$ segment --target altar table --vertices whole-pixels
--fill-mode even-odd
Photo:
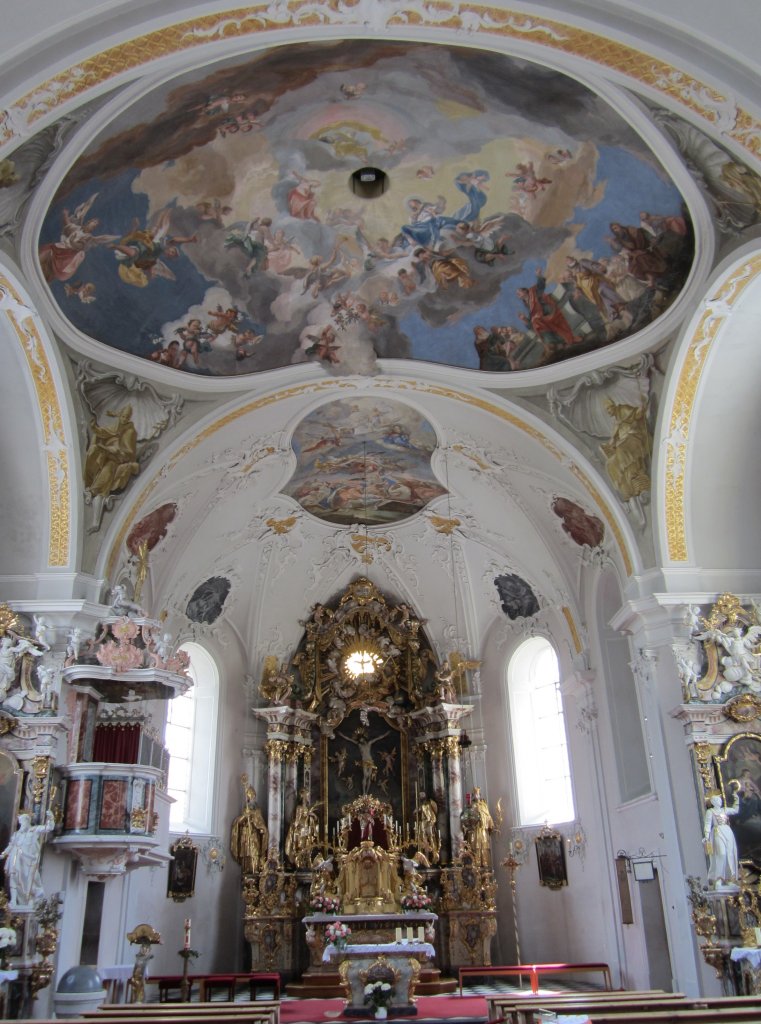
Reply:
[[[403,941],[390,943],[355,943],[338,950],[332,943],[328,945],[323,954],[323,960],[329,964],[339,963],[339,973],[346,997],[345,1015],[366,1017],[372,1013],[371,1008],[365,1003],[364,988],[370,974],[372,980],[386,980],[386,975],[392,986],[389,1015],[413,1016],[418,1012],[414,1004],[414,994],[420,972],[420,964],[431,960],[435,954],[433,944],[423,941]]]

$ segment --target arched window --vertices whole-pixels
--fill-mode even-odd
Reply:
[[[180,646],[190,657],[190,675],[194,683],[185,695],[176,697],[169,702],[165,735],[165,741],[170,756],[167,789],[168,793],[175,801],[170,810],[170,831],[211,834],[216,753],[219,677],[215,662],[206,650],[198,644],[190,642]]]
[[[508,690],[518,802],[519,825],[524,826],[571,821],[575,816],[565,725],[559,682],[558,660],[553,648],[545,638],[535,637],[522,644],[511,659],[508,671]]]

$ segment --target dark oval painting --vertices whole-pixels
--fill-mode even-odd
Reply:
[[[39,238],[39,261],[52,295],[73,327],[104,344],[187,374],[224,378],[315,360],[335,373],[372,372],[376,358],[407,358],[488,371],[520,371],[573,357],[634,334],[661,314],[679,294],[693,256],[692,230],[681,194],[637,132],[604,100],[570,77],[524,60],[465,48],[355,40],[283,47],[205,67],[161,85],[118,114],[71,167],[46,215]]]

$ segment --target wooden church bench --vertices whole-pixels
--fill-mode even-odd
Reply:
[[[607,992],[612,990],[612,981],[608,963],[540,963],[539,964],[478,966],[465,966],[459,968],[459,991],[462,996],[463,979],[467,977],[491,977],[510,976],[529,977],[531,985],[532,992],[538,993],[539,981],[539,975],[560,975],[576,973],[597,973],[602,975]]]
[[[761,1000],[757,997],[746,997],[748,1003],[737,1005],[731,998],[727,999],[717,997],[706,1007],[707,1000],[696,999],[693,1004],[683,1008],[675,1006],[669,1009],[656,1009],[646,1005],[634,1012],[617,1014],[599,1013],[594,1010],[589,1014],[590,1024],[758,1024],[761,1019]]]
[[[685,997],[682,993],[668,993],[656,990],[632,991],[634,990],[615,992],[561,993],[555,995],[520,996],[505,994],[486,995],[489,1020],[508,1019],[516,1024],[532,1024],[535,1015],[547,1010],[559,1013],[580,1013],[607,1010],[618,1013],[632,1011],[644,1005],[667,1006],[677,1002],[682,1003]]]

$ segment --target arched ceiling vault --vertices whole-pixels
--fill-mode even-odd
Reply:
[[[151,553],[151,596],[154,603],[181,618],[199,586],[210,580],[230,581],[224,614],[252,649],[265,641],[296,642],[286,631],[307,613],[313,603],[335,593],[361,572],[414,605],[430,621],[432,635],[440,637],[456,625],[478,635],[502,608],[497,578],[515,576],[527,583],[542,608],[566,609],[580,629],[580,611],[575,605],[578,566],[585,542],[614,564],[623,580],[639,563],[630,529],[598,474],[537,419],[500,400],[487,400],[480,394],[406,378],[306,383],[229,405],[188,431],[146,477],[142,491],[111,527],[98,572],[114,580],[123,570],[130,545],[162,516],[162,536]],[[318,467],[307,488],[287,493],[306,449],[313,449]],[[408,426],[415,417],[432,425],[431,476],[421,469],[423,444]],[[389,499],[368,509],[361,488],[349,493],[357,473],[366,480],[369,495],[380,485]],[[293,448],[301,424],[323,413],[325,417],[298,454]],[[338,431],[343,439],[338,449],[322,443]],[[362,434],[363,425],[374,419],[379,425]],[[376,440],[368,456],[365,437]]]

